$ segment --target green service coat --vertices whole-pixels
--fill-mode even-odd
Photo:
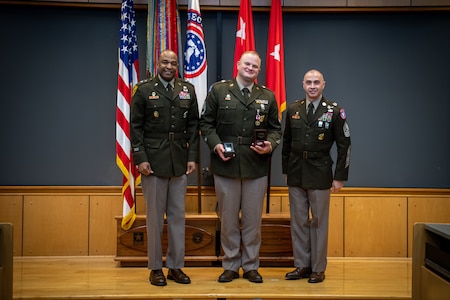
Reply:
[[[254,84],[249,101],[245,100],[240,90],[236,80],[224,80],[213,85],[206,98],[200,122],[201,134],[211,150],[211,170],[214,174],[237,178],[259,178],[267,175],[269,162],[271,154],[261,155],[250,149],[253,139],[255,129],[267,129],[267,140],[271,143],[272,153],[281,142],[281,127],[278,117],[278,110],[274,92],[260,85]],[[236,156],[230,160],[224,162],[213,150],[216,144],[230,142],[234,144]]]
[[[131,103],[130,136],[134,163],[137,165],[143,162],[149,162],[154,173],[153,175],[164,177],[180,176],[186,173],[188,161],[198,162],[199,120],[197,101],[195,90],[193,85],[179,78],[175,78],[172,98],[170,97],[164,86],[157,77],[140,81],[135,87]]]
[[[337,180],[346,181],[348,177],[351,141],[349,128],[346,119],[346,115],[344,109],[338,107],[336,103],[328,101],[322,98],[315,112],[313,122],[308,124],[306,110],[306,100],[297,101],[289,105],[286,114],[285,129],[283,137],[282,156],[282,170],[283,174],[287,174],[287,185],[307,189],[329,189],[332,185],[333,179]],[[337,153],[337,159],[334,174],[332,168],[333,164],[333,160],[330,154],[330,149],[334,143],[336,143]]]

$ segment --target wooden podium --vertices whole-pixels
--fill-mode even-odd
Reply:
[[[220,222],[216,214],[187,214],[186,218],[185,251],[185,262],[186,266],[215,266],[220,265],[222,254],[220,243]],[[289,215],[285,214],[263,214],[261,233],[262,231],[262,237],[260,255],[261,266],[277,266],[292,265],[292,246],[290,232]],[[147,250],[146,215],[138,215],[132,227],[128,230],[123,230],[121,226],[122,217],[116,217],[117,223],[117,254],[115,260],[120,262],[121,266],[147,266]],[[167,249],[167,228],[165,223],[162,240],[163,250],[164,254]]]

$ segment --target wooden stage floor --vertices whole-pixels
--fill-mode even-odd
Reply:
[[[290,281],[284,279],[284,274],[293,269],[289,267],[263,267],[259,270],[264,279],[263,284],[251,283],[242,277],[230,283],[219,283],[215,280],[222,271],[221,267],[186,267],[182,269],[190,276],[192,283],[188,285],[178,284],[169,280],[166,287],[157,287],[149,284],[148,280],[149,270],[143,267],[121,267],[112,256],[104,257],[91,256],[87,257],[14,257],[13,299],[81,299],[85,300],[94,299],[239,299],[344,299],[351,300],[374,299],[411,299],[411,274],[412,264],[411,259],[345,258],[329,258],[325,281],[318,284],[309,284],[306,279]],[[168,274],[166,268],[163,273]]]

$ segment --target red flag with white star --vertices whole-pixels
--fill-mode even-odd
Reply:
[[[251,0],[240,0],[240,8],[238,17],[235,44],[235,48],[233,68],[233,79],[237,74],[237,64],[242,54],[246,51],[255,50],[254,31]]]
[[[282,11],[281,6],[281,0],[272,0],[270,15],[268,40],[268,44],[266,62],[266,86],[274,92],[277,100],[280,121],[282,118],[282,113],[286,108],[286,98],[285,79],[284,56],[283,31]]]

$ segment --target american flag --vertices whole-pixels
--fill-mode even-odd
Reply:
[[[202,17],[198,0],[189,0],[188,5],[188,15],[184,56],[184,78],[195,86],[199,111],[200,113],[207,94],[207,68],[206,49],[203,32],[202,21]]]
[[[118,57],[118,84],[117,95],[116,118],[116,163],[121,170],[123,175],[122,185],[123,207],[122,229],[128,230],[133,224],[136,218],[135,205],[135,188],[140,178],[132,158],[130,138],[130,105],[134,86],[139,80],[138,48],[136,34],[136,24],[133,0],[122,0],[121,15],[120,42]]]

